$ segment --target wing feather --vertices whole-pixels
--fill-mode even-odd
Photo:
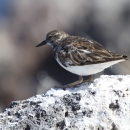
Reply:
[[[111,61],[115,60],[124,59],[124,57],[123,55],[119,55],[109,51],[105,49],[102,45],[97,42],[93,40],[89,40],[84,38],[73,36],[71,36],[66,39],[65,40],[61,46],[61,48],[59,50],[58,55],[59,59],[64,66],[71,66],[82,65],[102,63],[104,62]]]

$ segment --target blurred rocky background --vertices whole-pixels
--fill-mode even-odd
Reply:
[[[78,35],[84,37],[88,37],[97,41],[103,45],[108,49],[117,53],[121,53],[130,56],[130,0],[115,0],[117,1],[109,0],[82,0],[78,1],[74,0],[67,0],[63,1],[59,0],[54,0],[50,1],[44,0],[28,0],[24,1],[12,0],[0,0],[0,111],[4,110],[5,107],[8,107],[11,101],[19,100],[23,100],[37,94],[41,94],[54,85],[65,84],[72,82],[78,79],[78,76],[70,73],[60,67],[57,62],[53,59],[51,48],[48,46],[38,48],[34,47],[46,38],[45,37],[48,32],[55,29],[59,29],[64,31],[72,35]],[[130,61],[126,61],[116,65],[110,68],[99,74],[130,74]],[[99,77],[98,73],[95,77]]]

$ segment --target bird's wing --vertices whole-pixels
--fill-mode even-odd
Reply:
[[[89,40],[84,38],[73,36],[64,41],[60,50],[58,53],[58,55],[59,59],[62,64],[62,65],[67,66],[73,66],[82,65],[93,64],[102,63],[104,62],[118,60],[128,58],[125,56],[116,54],[105,49],[102,45],[97,42],[93,40]]]

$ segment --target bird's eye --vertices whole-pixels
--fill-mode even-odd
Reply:
[[[53,37],[51,36],[47,37],[50,39]]]

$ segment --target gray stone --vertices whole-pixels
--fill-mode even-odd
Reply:
[[[10,108],[7,108],[4,112],[0,114],[0,130],[130,130],[130,75],[124,76],[119,75],[113,76],[102,75],[99,79],[95,79],[93,83],[85,83],[78,86],[74,88],[69,88],[65,90],[60,89],[56,88],[49,89],[45,94],[35,96],[26,100],[20,101],[15,101],[10,104]]]

